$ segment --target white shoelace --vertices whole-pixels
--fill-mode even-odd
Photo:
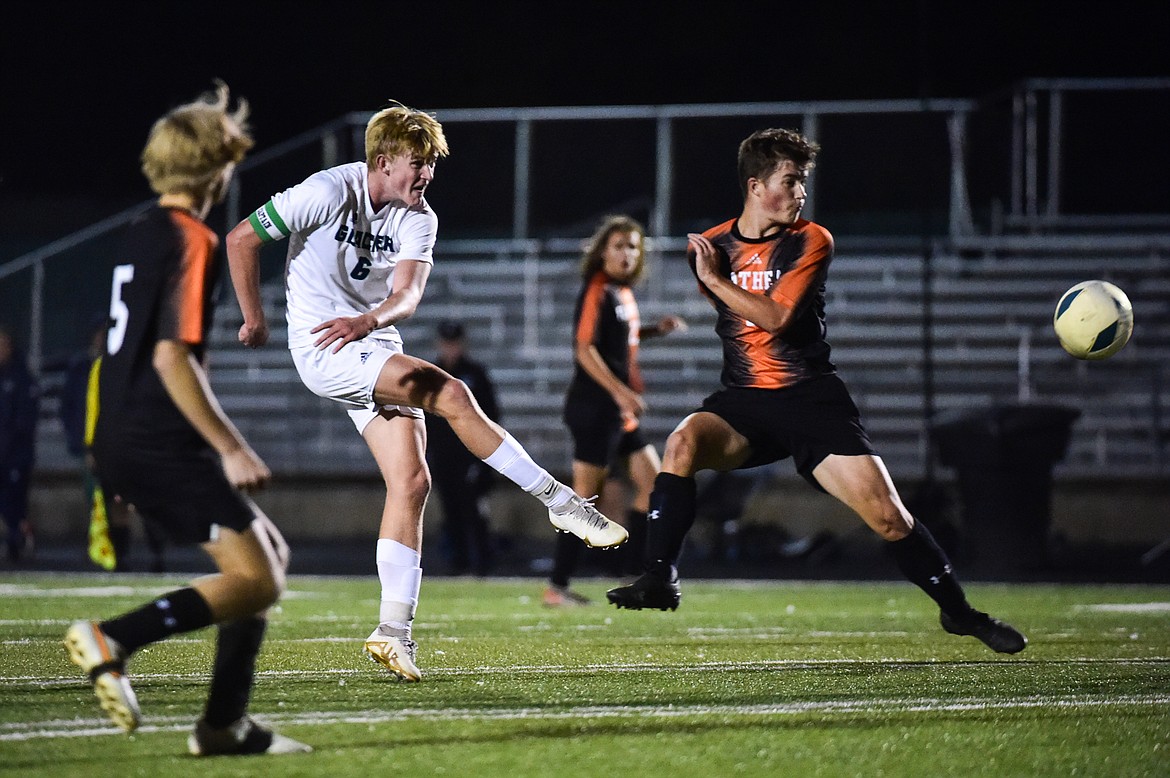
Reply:
[[[604,528],[608,521],[596,508],[594,504],[599,497],[599,494],[586,499],[584,497],[574,510],[574,514],[579,511],[583,514],[582,519],[592,526],[598,528]]]

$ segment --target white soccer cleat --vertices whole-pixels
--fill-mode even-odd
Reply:
[[[390,634],[387,628],[381,625],[364,642],[364,651],[372,660],[380,664],[403,681],[416,682],[421,680],[421,672],[415,664],[417,653],[417,643],[409,638]]]
[[[592,505],[597,496],[587,499],[573,493],[567,504],[555,510],[549,508],[549,520],[557,530],[573,534],[579,538],[588,546],[594,548],[610,548],[618,546],[626,542],[629,536],[626,529],[603,515]]]
[[[96,622],[77,621],[70,626],[65,635],[64,644],[70,660],[88,675],[101,706],[115,724],[126,732],[133,732],[140,724],[140,711],[138,702],[125,674],[124,665],[126,653],[115,641],[105,635]]]

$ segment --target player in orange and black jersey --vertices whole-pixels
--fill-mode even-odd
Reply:
[[[96,474],[106,496],[132,506],[177,544],[199,544],[217,565],[218,571],[121,615],[101,621],[75,621],[66,632],[65,643],[70,658],[88,676],[105,712],[124,730],[133,731],[140,723],[140,709],[126,672],[127,662],[136,650],[175,634],[218,625],[216,651],[207,704],[187,743],[194,755],[288,753],[312,749],[255,723],[247,714],[256,660],[266,629],[266,612],[284,590],[289,550],[275,526],[241,490],[263,486],[271,473],[226,416],[211,390],[203,364],[214,287],[218,277],[219,239],[203,222],[212,206],[223,198],[236,167],[251,146],[245,102],[230,112],[228,88],[220,82],[216,91],[171,111],[154,124],[142,155],[142,169],[158,198],[157,204],[128,227],[113,274],[109,327],[98,382],[98,410],[92,445]]]
[[[563,418],[574,440],[573,487],[578,494],[600,495],[614,460],[623,460],[635,492],[625,521],[630,537],[618,560],[640,564],[649,498],[660,463],[658,453],[640,432],[639,418],[646,409],[638,360],[641,339],[665,335],[686,326],[679,316],[666,316],[653,325],[643,326],[632,287],[643,275],[645,260],[644,227],[629,216],[617,215],[605,218],[588,241],[581,262],[582,285],[574,312],[574,372],[565,400]],[[543,594],[543,603],[550,606],[584,604],[588,600],[568,587],[579,560],[581,547],[570,536],[558,534],[550,580]]]
[[[155,346],[160,341],[182,342],[196,363],[203,363],[218,263],[218,237],[192,213],[179,207],[156,207],[135,219],[126,232],[118,256],[127,260],[114,268],[112,294],[114,303],[99,387],[100,414],[95,432],[95,446],[107,461],[137,452],[146,458],[176,449],[208,448],[208,444],[171,398],[154,364]]]
[[[832,255],[832,240],[827,231],[812,222],[801,220],[779,235],[756,239],[745,238],[736,227],[736,220],[730,220],[703,233],[717,250],[721,261],[726,257],[726,269],[721,268],[731,282],[748,291],[766,295],[794,311],[792,320],[782,333],[775,333],[754,324],[702,287],[718,313],[716,328],[723,344],[723,369],[721,380],[724,386],[776,389],[795,385],[803,381],[837,372],[829,358],[830,347],[825,340],[825,314],[824,285]]]
[[[725,471],[751,467],[792,457],[798,472],[815,487],[839,499],[857,513],[889,546],[904,575],[937,601],[942,627],[953,634],[974,636],[999,653],[1016,653],[1026,648],[1026,638],[1014,628],[971,607],[947,558],[923,523],[909,514],[866,434],[857,409],[830,360],[824,320],[824,289],[833,249],[832,236],[823,227],[801,218],[808,176],[820,147],[795,131],[769,128],[752,134],[741,143],[738,156],[739,179],[745,202],[740,216],[703,233],[688,235],[688,255],[701,288],[718,312],[717,331],[724,345],[723,389],[707,398],[700,409],[683,420],[670,436],[651,500],[647,531],[646,572],[632,584],[610,590],[607,598],[618,607],[676,609],[681,599],[677,565],[683,541],[695,518],[695,472],[706,469]]]

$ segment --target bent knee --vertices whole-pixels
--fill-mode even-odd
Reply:
[[[911,532],[913,525],[913,519],[897,509],[891,507],[877,513],[870,518],[866,518],[867,523],[875,533],[884,540],[889,541],[901,540]]]
[[[250,608],[253,612],[258,613],[275,604],[285,592],[285,577],[281,571],[269,568],[242,576],[239,585],[242,591],[246,592]]]
[[[691,469],[699,451],[699,440],[692,430],[684,427],[676,430],[669,435],[664,448],[663,461],[664,469],[669,465],[672,472]]]
[[[425,501],[429,496],[432,486],[431,475],[425,463],[421,463],[419,467],[409,472],[392,471],[386,474],[385,481],[388,494],[413,502]]]
[[[468,386],[461,380],[457,378],[451,378],[444,383],[437,394],[435,400],[435,412],[446,418],[455,418],[473,412],[475,407],[475,400]]]
[[[432,479],[428,468],[424,466],[410,475],[404,486],[405,490],[413,497],[417,499],[425,499],[429,496],[432,486]]]

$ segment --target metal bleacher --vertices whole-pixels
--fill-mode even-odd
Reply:
[[[834,361],[852,389],[872,438],[893,472],[902,477],[921,476],[930,452],[930,412],[976,412],[999,404],[1052,403],[1081,409],[1063,474],[1089,476],[1108,466],[1111,475],[1165,472],[1170,400],[1163,367],[1170,364],[1170,299],[1165,256],[983,258],[940,252],[932,256],[929,350],[924,343],[923,257],[908,254],[854,253],[845,248],[833,262],[826,297]],[[571,313],[579,284],[575,255],[562,243],[505,255],[439,256],[424,301],[415,316],[400,326],[409,352],[428,358],[434,353],[433,334],[440,319],[458,318],[467,325],[473,354],[491,367],[509,430],[548,468],[567,471],[571,451],[561,419],[561,403],[572,368]],[[226,409],[272,465],[286,472],[335,473],[373,472],[373,464],[343,412],[302,387],[283,347],[282,289],[276,283],[263,289],[274,331],[271,345],[253,352],[234,341],[240,318],[232,305],[222,308],[214,331],[212,381]],[[689,330],[644,343],[641,354],[650,410],[643,427],[660,446],[673,426],[719,384],[720,352],[711,308],[700,295],[682,257],[681,242],[662,241],[650,264],[654,275],[638,292],[644,321],[677,312],[689,321]],[[1052,302],[1070,285],[1087,277],[1113,278],[1128,291],[1138,316],[1133,343],[1105,364],[1072,360],[1058,347],[1050,327]],[[933,377],[929,404],[924,379],[928,359]]]
[[[938,414],[972,412],[1011,403],[1051,403],[1081,410],[1060,475],[1164,478],[1170,471],[1170,380],[1170,216],[1160,199],[1146,213],[1073,213],[1071,182],[1062,180],[1065,139],[1096,128],[1061,118],[1097,105],[1096,96],[1133,95],[1141,111],[1164,105],[1170,79],[1025,81],[1003,95],[978,100],[876,101],[446,110],[439,118],[466,133],[511,126],[511,210],[505,204],[489,226],[471,220],[484,200],[509,196],[472,163],[448,192],[462,192],[465,231],[453,241],[445,220],[426,294],[417,314],[400,326],[410,354],[434,356],[433,334],[440,319],[458,318],[467,325],[473,354],[488,365],[499,389],[506,427],[550,470],[568,471],[570,452],[560,408],[572,367],[571,323],[578,278],[579,239],[612,203],[592,202],[584,192],[572,215],[540,213],[563,180],[605,178],[601,169],[565,171],[536,164],[557,134],[534,132],[534,126],[588,126],[598,138],[638,125],[645,168],[621,169],[615,202],[641,202],[652,245],[647,282],[636,292],[645,321],[674,312],[689,320],[690,330],[646,342],[641,352],[650,410],[643,427],[658,445],[680,419],[718,385],[721,356],[710,310],[683,259],[686,232],[735,206],[735,192],[693,184],[708,175],[695,148],[738,142],[746,125],[798,126],[815,137],[858,126],[872,133],[875,116],[914,128],[913,137],[934,140],[897,149],[899,168],[914,180],[924,202],[904,205],[936,220],[928,235],[902,234],[885,222],[887,188],[876,183],[869,201],[850,203],[857,170],[868,170],[869,146],[840,144],[819,171],[804,215],[827,224],[836,234],[836,253],[827,288],[828,336],[836,363],[858,402],[872,438],[897,478],[915,478],[931,467],[931,424]],[[225,409],[274,470],[289,476],[375,476],[375,464],[344,413],[302,387],[285,347],[283,291],[278,278],[262,287],[273,335],[269,346],[251,351],[236,343],[239,314],[230,292],[217,312],[210,351],[210,377]],[[40,471],[74,473],[79,463],[66,452],[56,405],[62,376],[50,368],[50,355],[68,352],[87,318],[108,304],[109,240],[145,203],[0,265],[0,303],[28,336],[30,363],[45,389],[37,446]],[[253,155],[241,166],[216,229],[230,229],[248,208],[312,171],[360,156],[366,114],[352,114]],[[1090,278],[1111,279],[1130,295],[1136,316],[1132,343],[1101,364],[1073,360],[1057,346],[1050,319],[1055,300],[1072,284]],[[1118,157],[1145,160],[1150,155],[1128,150]],[[918,222],[911,212],[896,224]],[[988,158],[1000,173],[987,175]]]

